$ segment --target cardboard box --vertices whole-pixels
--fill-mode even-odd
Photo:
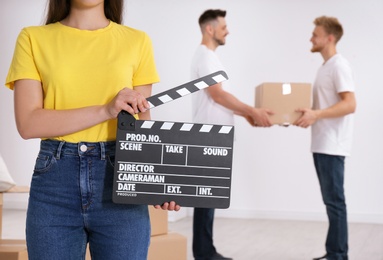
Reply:
[[[154,236],[166,234],[168,231],[168,210],[156,209],[152,206],[147,206],[149,207],[149,211],[151,227],[151,236]]]
[[[28,260],[28,256],[27,252],[26,241],[24,240],[16,240],[0,239],[0,260]],[[4,192],[0,192],[0,237],[1,239],[2,225],[2,221],[3,193],[28,193],[29,191],[29,187],[25,186],[14,186],[14,187]]]
[[[160,235],[151,237],[151,240],[148,255],[148,260],[187,260],[187,240],[185,236],[175,233],[171,232],[165,235]]]
[[[3,201],[3,194],[6,193],[29,193],[29,189],[30,190],[28,186],[15,186],[10,189],[6,191],[2,192],[0,192],[0,240],[2,236],[2,219]]]
[[[28,260],[27,248],[26,245],[25,240],[0,240],[0,260]]]
[[[275,114],[270,117],[272,124],[283,125],[289,125],[294,123],[301,115],[301,113],[294,111],[299,108],[311,108],[312,87],[310,83],[263,83],[256,87],[255,107],[260,108],[267,108],[272,110]]]

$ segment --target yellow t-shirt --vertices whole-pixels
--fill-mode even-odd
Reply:
[[[120,90],[125,87],[131,88],[142,85],[158,82],[159,78],[156,70],[151,40],[144,32],[111,22],[107,27],[95,31],[81,30],[66,26],[58,22],[53,24],[24,28],[19,35],[15,49],[14,55],[6,81],[6,87],[13,89],[15,81],[21,79],[32,79],[41,81],[44,95],[44,108],[59,110],[70,109],[105,104],[111,101]],[[117,123],[115,118],[87,129],[68,135],[56,137],[55,139],[70,142],[78,142],[82,141],[93,142],[115,140]]]

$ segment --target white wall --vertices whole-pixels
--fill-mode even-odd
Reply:
[[[381,33],[383,6],[382,0],[290,0],[241,0],[201,1],[179,0],[126,0],[125,24],[146,31],[151,37],[154,45],[156,61],[162,82],[154,86],[154,94],[189,81],[190,60],[196,47],[200,42],[200,34],[197,22],[198,17],[205,9],[212,8],[226,9],[229,35],[225,46],[219,48],[218,52],[226,68],[237,97],[249,104],[254,104],[254,86],[266,81],[295,82],[312,82],[322,61],[320,55],[310,53],[311,44],[309,40],[314,26],[312,22],[316,16],[324,15],[337,16],[345,28],[345,35],[338,45],[338,50],[351,62],[355,76],[358,106],[356,115],[355,136],[353,155],[346,160],[346,178],[345,185],[350,221],[357,222],[383,223],[383,190],[380,186],[383,182],[382,138],[383,126],[379,121],[379,112],[383,110],[383,85],[380,78],[383,58],[383,37]],[[217,211],[217,216],[249,218],[278,218],[312,220],[325,220],[325,214],[309,148],[310,130],[293,127],[252,128],[241,118],[237,118],[231,205],[230,209]],[[23,141],[17,134],[13,117],[12,91],[2,87],[0,91],[0,152],[19,185],[27,185],[30,180],[35,155],[38,149],[38,140]],[[7,0],[0,3],[0,78],[4,81],[12,55],[15,40],[20,29],[24,26],[41,24],[46,0]],[[154,109],[152,114],[154,120],[191,121],[191,97],[187,97]],[[13,201],[12,205],[25,204],[26,198],[20,197],[18,201]]]

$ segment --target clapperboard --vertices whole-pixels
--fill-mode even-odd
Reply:
[[[113,203],[131,204],[161,205],[165,202],[173,201],[182,206],[216,208],[228,208],[230,204],[230,197],[233,149],[234,126],[172,122],[137,120],[124,110],[118,115],[118,126],[116,140],[116,147],[113,194]],[[219,71],[148,98],[150,109],[229,79],[224,71]]]

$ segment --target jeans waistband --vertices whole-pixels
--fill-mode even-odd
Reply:
[[[49,140],[42,140],[40,144],[40,151],[48,151],[53,153],[56,159],[60,159],[61,155],[65,155],[66,154],[70,155],[87,156],[100,156],[100,160],[104,160],[107,155],[115,155],[115,141],[103,142],[86,142],[72,143],[63,141],[53,140],[47,139]]]

